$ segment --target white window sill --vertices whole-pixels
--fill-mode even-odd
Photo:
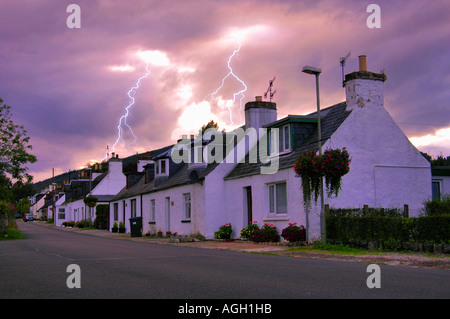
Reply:
[[[269,216],[264,217],[263,220],[264,222],[277,221],[289,221],[289,217],[288,214],[269,214]]]

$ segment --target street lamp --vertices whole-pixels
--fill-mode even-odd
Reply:
[[[316,81],[316,87],[317,107],[318,129],[318,139],[319,155],[322,155],[322,149],[321,138],[322,140],[321,131],[321,125],[320,108],[319,85],[319,76],[321,72],[321,69],[315,67],[309,66],[304,66],[302,70],[303,73],[311,75],[315,75]],[[326,219],[324,207],[324,199],[323,182],[323,178],[321,178],[320,192],[321,196],[321,228],[322,242],[326,244]]]
[[[85,169],[90,171],[90,175],[89,182],[90,180],[89,187],[89,191],[88,195],[91,194],[92,190],[92,167],[86,167]],[[91,220],[92,216],[92,212],[91,209],[92,209],[89,205],[89,217]]]

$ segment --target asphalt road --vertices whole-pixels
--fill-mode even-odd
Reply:
[[[19,227],[27,238],[13,241],[0,241],[0,298],[24,299],[79,298],[114,299],[118,298],[159,299],[252,299],[357,298],[450,298],[450,271],[442,270],[380,265],[380,288],[368,288],[366,281],[371,274],[367,270],[368,265],[364,263],[278,256],[144,243],[90,236],[77,233],[62,231],[20,222]],[[68,265],[79,265],[79,271],[68,271]],[[67,282],[69,278],[69,285],[79,283],[81,288],[69,288]]]

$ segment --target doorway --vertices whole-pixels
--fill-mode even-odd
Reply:
[[[166,197],[165,200],[165,214],[166,228],[166,232],[170,232],[170,197]]]
[[[247,186],[249,187],[244,187],[244,194],[246,201],[246,209],[247,221],[247,225],[250,225],[253,220],[252,207],[252,191],[251,186]]]

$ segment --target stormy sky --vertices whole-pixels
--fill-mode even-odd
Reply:
[[[323,69],[320,79],[321,105],[325,107],[344,101],[340,58],[351,52],[345,66],[345,74],[358,70],[358,55],[367,55],[368,69],[374,72],[384,71],[388,78],[384,86],[385,107],[404,132],[418,148],[434,156],[450,154],[450,2],[441,0],[381,1],[273,1],[251,0],[230,1],[196,0],[175,1],[53,0],[16,0],[0,2],[0,96],[12,109],[14,122],[25,126],[38,162],[28,166],[36,182],[51,177],[53,167],[57,175],[78,168],[93,160],[101,161],[112,149],[122,157],[173,144],[183,134],[190,134],[212,119],[222,128],[230,129],[244,123],[243,108],[245,103],[266,92],[270,81],[275,77],[274,88],[279,118],[292,114],[304,114],[315,111],[315,80],[301,72],[302,65],[311,65]],[[369,28],[367,6],[372,3],[379,4],[381,28]],[[68,28],[67,21],[73,12],[65,10],[72,2],[80,7],[80,28]],[[126,114],[127,119],[119,132],[119,119]],[[142,76],[138,89],[131,90]],[[120,131],[123,139],[116,143]],[[125,110],[132,103],[129,94],[134,98],[134,104]]]

